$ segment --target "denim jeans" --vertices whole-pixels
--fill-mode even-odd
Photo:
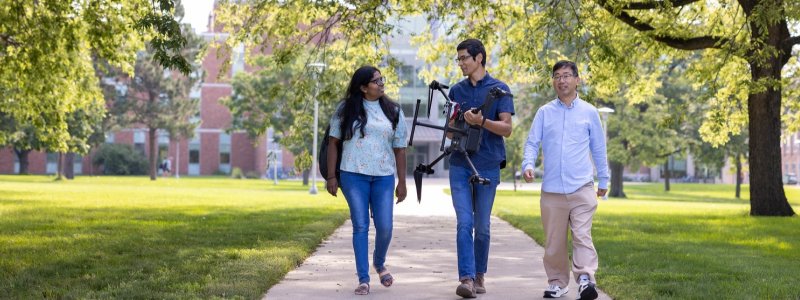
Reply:
[[[499,182],[499,168],[484,170],[478,170],[481,176],[490,179],[491,183],[487,185],[475,184],[476,194],[473,210],[473,197],[472,186],[469,181],[472,172],[471,168],[451,165],[449,174],[452,199],[457,219],[457,232],[456,237],[457,247],[459,280],[470,278],[474,279],[477,273],[486,273],[490,242],[490,219],[496,188]]]
[[[387,251],[392,237],[394,181],[394,175],[380,176],[373,176],[356,173],[341,171],[341,188],[349,207],[353,230],[353,236],[352,241],[355,255],[356,267],[359,283],[369,282],[368,249],[368,239],[370,212],[371,208],[376,233],[375,238],[375,248],[373,254],[373,266],[381,269],[384,265]]]

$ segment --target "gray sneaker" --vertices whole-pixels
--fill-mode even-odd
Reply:
[[[478,273],[476,277],[474,284],[475,290],[477,294],[482,294],[486,293],[486,290],[484,286],[484,274],[483,274]]]
[[[462,280],[460,285],[458,286],[456,290],[456,294],[464,298],[475,298],[477,297],[475,289],[473,280],[471,279],[466,279]]]
[[[544,298],[559,298],[568,293],[568,287],[566,287],[562,288],[557,285],[550,284],[548,287],[544,292]]]

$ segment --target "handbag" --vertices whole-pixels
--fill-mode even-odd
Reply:
[[[328,176],[329,172],[327,163],[328,155],[327,153],[330,139],[329,137],[330,129],[330,125],[327,125],[324,137],[321,143],[318,158],[318,168],[321,176],[327,180],[329,180]],[[337,158],[335,166],[335,175],[337,180],[337,184],[341,187],[340,172],[340,167],[342,156],[341,140],[337,144],[338,151],[337,152]]]

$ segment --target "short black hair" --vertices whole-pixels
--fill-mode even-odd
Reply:
[[[569,67],[572,71],[574,76],[579,77],[577,66],[574,62],[566,60],[561,60],[556,63],[553,67],[551,76],[554,76],[556,71],[565,67]]]
[[[477,39],[466,39],[457,45],[457,51],[466,49],[466,50],[473,58],[479,54],[482,54],[483,58],[481,62],[482,66],[485,67],[487,57],[485,48],[481,41]]]

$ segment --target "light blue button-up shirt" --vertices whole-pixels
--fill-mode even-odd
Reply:
[[[568,194],[572,193],[593,180],[593,171],[592,158],[597,171],[598,185],[599,189],[607,189],[609,177],[606,149],[605,135],[597,109],[592,105],[577,97],[569,107],[558,99],[552,101],[540,107],[535,116],[525,145],[522,164],[522,170],[533,170],[541,146],[543,154],[544,172],[542,187],[542,191],[551,193]]]

